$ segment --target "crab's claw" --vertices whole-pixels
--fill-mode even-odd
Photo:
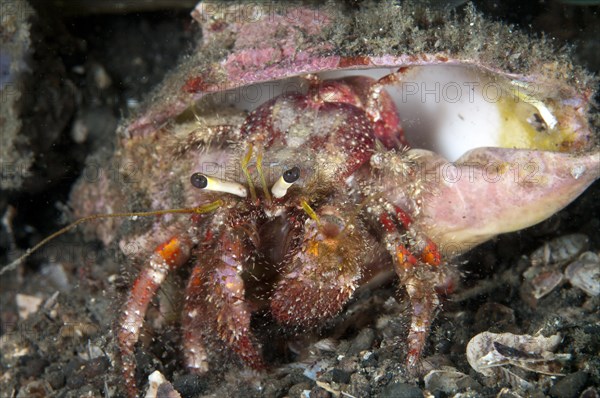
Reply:
[[[362,265],[366,261],[372,241],[349,208],[342,206],[324,206],[305,223],[302,244],[283,265],[283,274],[281,279],[276,285],[271,300],[271,312],[279,323],[290,326],[309,328],[315,326],[340,312],[357,287],[362,275]]]

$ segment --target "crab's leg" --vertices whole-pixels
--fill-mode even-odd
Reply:
[[[387,148],[401,148],[408,145],[401,124],[400,117],[397,112],[396,105],[384,86],[394,82],[398,79],[397,74],[389,75],[377,81],[369,77],[363,76],[353,76],[335,80],[322,81],[314,75],[309,75],[310,86],[316,101],[320,100],[321,102],[350,104],[365,111],[373,130],[372,134],[377,139]]]
[[[207,328],[208,318],[214,317],[214,313],[210,309],[206,299],[207,295],[205,284],[206,284],[206,270],[202,263],[198,263],[193,269],[187,285],[182,320],[183,342],[184,348],[183,352],[185,365],[193,372],[198,373],[204,373],[208,371],[208,355],[204,344],[208,341]]]
[[[408,348],[407,352],[406,363],[407,367],[410,372],[416,372],[418,363],[430,331],[432,321],[438,308],[440,303],[438,295],[436,291],[436,281],[441,278],[438,271],[425,264],[421,264],[417,267],[405,268],[395,262],[395,269],[400,279],[400,284],[404,286],[408,295],[413,310],[409,332],[407,338],[407,344]]]
[[[420,262],[433,266],[438,266],[441,262],[441,255],[435,243],[425,235],[419,232],[414,228],[412,220],[406,212],[397,206],[386,204],[385,210],[379,209],[378,214],[379,221],[385,232],[394,243],[393,254],[398,263],[410,263],[410,265],[415,265]],[[402,235],[399,231],[403,231]]]
[[[139,338],[140,331],[148,305],[165,278],[168,272],[179,267],[189,259],[191,244],[185,238],[174,237],[156,248],[148,263],[141,271],[134,284],[123,309],[123,314],[117,334],[118,341],[121,354],[123,374],[128,395],[134,398],[137,394],[137,390],[135,378],[135,367],[134,347]]]
[[[244,282],[241,275],[248,253],[241,236],[234,231],[226,230],[218,236],[216,248],[212,251],[194,267],[187,288],[182,324],[184,336],[185,356],[185,363],[190,370],[201,373],[208,371],[208,360],[204,343],[216,334],[221,341],[241,358],[244,363],[256,369],[264,368],[260,347],[250,329],[251,313],[250,305],[245,301],[245,291]]]
[[[435,288],[443,278],[438,268],[419,260],[406,249],[407,245],[406,238],[397,232],[388,234],[386,238],[386,245],[392,256],[395,270],[400,280],[400,286],[404,286],[408,295],[413,312],[407,341],[408,348],[406,360],[406,364],[409,371],[413,372],[417,370],[417,364],[424,347],[436,311],[439,305],[439,299]]]
[[[439,266],[441,262],[440,254],[435,245],[431,240],[414,230],[411,219],[402,209],[388,204],[375,210],[383,229],[386,246],[392,257],[395,270],[400,280],[400,285],[405,287],[413,310],[409,332],[407,339],[408,350],[406,360],[408,370],[416,373],[419,359],[423,350],[436,311],[440,303],[436,288],[443,286],[448,282],[445,272]]]

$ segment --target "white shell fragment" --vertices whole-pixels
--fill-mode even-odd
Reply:
[[[525,282],[522,288],[522,297],[532,305],[538,300],[549,294],[566,279],[574,286],[583,290],[591,296],[600,294],[600,260],[596,254],[589,252],[582,254],[580,258],[567,267],[563,274],[564,266],[577,258],[588,246],[589,238],[583,234],[571,234],[559,237],[546,243],[534,251],[530,256],[532,266],[523,273]]]
[[[435,369],[426,374],[424,378],[425,388],[430,391],[442,391],[447,394],[454,394],[468,386],[470,381],[471,381],[468,375],[458,371],[453,367],[449,366],[442,366],[442,369]]]
[[[565,271],[565,275],[566,277],[572,285],[582,290],[590,296],[595,296],[600,295],[600,256],[592,252],[586,252],[581,255],[579,259],[570,264]]]
[[[153,373],[148,376],[149,386],[145,396],[145,398],[181,398],[181,395],[174,389],[169,381],[158,371],[154,371]]]
[[[560,361],[570,359],[570,354],[555,354],[554,351],[562,339],[559,334],[547,337],[542,336],[518,335],[510,333],[503,333],[499,334],[487,332],[483,332],[472,338],[468,344],[466,352],[468,361],[474,370],[488,377],[494,376],[503,378],[518,388],[529,389],[529,383],[510,371],[510,366],[537,373],[554,376],[562,375]]]
[[[531,293],[536,300],[545,296],[557,287],[563,280],[563,274],[558,270],[549,270],[544,267],[532,267],[523,274],[523,275],[530,285],[531,287]]]
[[[27,319],[31,315],[37,312],[43,300],[43,299],[35,296],[20,294],[16,294],[16,304],[18,309],[19,317],[23,320]]]
[[[589,238],[583,234],[570,234],[561,236],[546,243],[534,251],[530,256],[532,266],[547,265],[561,265],[574,259],[588,247]]]

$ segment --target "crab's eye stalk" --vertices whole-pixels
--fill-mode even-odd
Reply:
[[[247,197],[247,192],[246,188],[242,185],[238,183],[234,182],[226,181],[213,177],[209,177],[201,173],[193,173],[190,179],[191,184],[196,188],[210,191],[228,193],[241,197]]]
[[[274,197],[278,199],[285,196],[290,186],[299,179],[300,175],[300,169],[297,167],[293,167],[293,168],[286,170],[283,174],[272,187],[271,191]]]

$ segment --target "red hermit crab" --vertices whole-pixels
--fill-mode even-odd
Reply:
[[[136,243],[143,267],[129,292],[117,329],[126,388],[131,397],[137,394],[134,353],[148,305],[170,271],[190,266],[181,318],[184,364],[191,372],[207,372],[222,350],[234,353],[247,366],[258,369],[267,367],[261,351],[264,341],[253,330],[250,317],[258,311],[268,311],[276,323],[298,330],[311,328],[341,312],[355,290],[381,271],[393,269],[407,292],[412,309],[405,364],[415,370],[439,301],[437,294],[452,291],[453,280],[446,266],[453,257],[503,232],[514,231],[535,224],[564,207],[600,176],[595,130],[588,119],[591,78],[540,42],[521,52],[530,40],[499,24],[484,21],[472,9],[443,26],[409,30],[414,22],[410,9],[382,3],[368,10],[381,27],[375,30],[361,19],[363,14],[340,7],[317,8],[306,5],[277,8],[252,4],[250,9],[225,3],[200,3],[193,14],[204,30],[198,51],[164,82],[139,116],[121,125],[116,162],[134,164],[142,173],[123,186],[105,178],[93,184],[82,179],[71,195],[76,216],[110,212],[127,205],[159,216],[141,230],[117,230],[121,222],[114,218],[100,224],[95,233],[107,244],[119,237],[121,248]]]
[[[250,324],[252,312],[266,305],[277,322],[302,329],[315,326],[340,312],[358,286],[383,267],[373,251],[386,250],[391,258],[385,265],[396,269],[403,285],[410,286],[409,293],[414,306],[413,325],[408,341],[410,367],[418,360],[437,301],[435,286],[444,283],[444,273],[438,269],[441,260],[435,244],[412,227],[411,216],[390,201],[371,183],[379,171],[369,163],[376,151],[392,154],[406,164],[406,174],[414,173],[408,160],[401,160],[403,136],[392,100],[375,80],[364,76],[336,80],[310,79],[306,93],[283,94],[261,105],[249,114],[241,125],[222,132],[209,143],[193,143],[197,155],[187,192],[198,205],[198,212],[180,232],[159,245],[136,281],[125,308],[121,327],[118,332],[127,384],[134,386],[132,354],[148,303],[168,272],[185,264],[194,256],[195,262],[186,290],[182,322],[185,362],[192,371],[204,372],[209,369],[210,349],[206,344],[214,335],[251,367],[263,369],[260,341],[253,333]]]

